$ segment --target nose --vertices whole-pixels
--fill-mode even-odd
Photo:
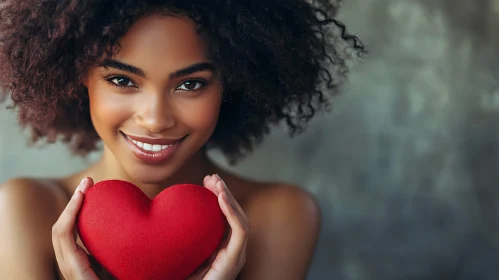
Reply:
[[[176,123],[174,116],[171,111],[170,106],[168,106],[166,98],[162,98],[162,94],[151,94],[148,98],[143,100],[139,106],[140,109],[135,116],[135,120],[138,125],[148,130],[153,133],[158,133],[164,131],[165,129],[172,128]]]

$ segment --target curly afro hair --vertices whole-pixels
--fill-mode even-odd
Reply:
[[[219,0],[86,0],[4,0],[0,5],[0,86],[8,89],[0,94],[0,99],[5,99],[9,91],[13,102],[9,107],[17,109],[20,124],[31,129],[33,142],[44,138],[51,143],[60,139],[70,145],[76,154],[84,155],[97,148],[99,138],[91,123],[87,92],[82,83],[83,74],[104,56],[112,57],[120,49],[119,40],[139,17],[152,13],[187,16],[195,22],[199,34],[207,43],[210,55],[220,71],[224,90],[224,98],[217,127],[206,147],[217,147],[233,162],[250,151],[269,131],[270,126],[285,120],[292,135],[303,130],[308,121],[320,110],[329,108],[329,97],[335,95],[348,70],[347,61],[350,55],[360,56],[366,52],[359,39],[347,32],[345,26],[335,18],[340,1],[308,0],[253,0],[249,1]]]

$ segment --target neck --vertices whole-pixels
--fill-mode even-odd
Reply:
[[[136,181],[127,174],[119,164],[113,164],[116,162],[109,151],[104,151],[103,155],[99,161],[94,166],[93,178],[96,182],[106,180],[114,179],[127,181],[134,184],[142,190],[148,197],[153,198],[163,190],[170,186],[178,184],[190,184],[203,185],[203,179],[206,175],[210,175],[218,172],[215,165],[207,156],[203,148],[198,152],[178,170],[173,174],[161,182],[150,184],[146,184]]]

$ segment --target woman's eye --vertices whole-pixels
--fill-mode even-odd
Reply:
[[[196,90],[204,86],[207,83],[205,83],[201,81],[197,81],[191,80],[193,81],[187,81],[181,84],[177,89],[182,90],[191,91]]]
[[[115,77],[108,80],[116,86],[124,87],[128,87],[135,86],[135,85],[130,79],[123,77]]]

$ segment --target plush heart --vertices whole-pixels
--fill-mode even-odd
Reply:
[[[201,186],[187,184],[170,186],[151,200],[136,186],[128,182],[116,180],[98,182],[86,192],[77,220],[77,227],[81,240],[90,253],[99,263],[119,280],[185,279],[207,260],[217,249],[223,239],[226,228],[226,219],[220,209],[217,198],[212,192]]]

